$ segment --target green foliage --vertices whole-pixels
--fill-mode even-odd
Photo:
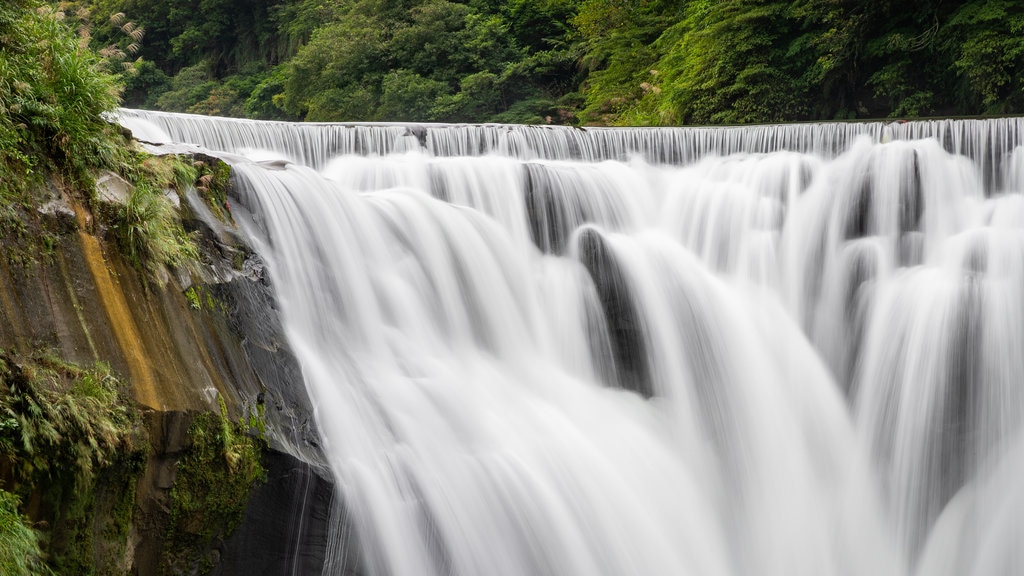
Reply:
[[[162,110],[180,112],[184,112],[197,103],[209,97],[212,90],[216,88],[218,84],[209,76],[208,67],[204,62],[184,68],[170,80],[170,89],[159,96],[156,102],[156,107]]]
[[[228,536],[239,524],[252,489],[265,480],[265,471],[261,463],[264,440],[247,435],[249,424],[245,421],[234,423],[229,419],[222,399],[218,398],[221,414],[207,412],[194,414],[188,433],[192,443],[179,462],[175,479],[170,495],[170,523],[165,552],[168,566],[173,573],[198,571],[203,574],[211,567],[204,564],[207,549],[214,540]]]
[[[929,1],[905,5],[847,0],[753,1],[716,2],[701,0],[675,3],[637,0],[584,0],[574,21],[586,51],[583,61],[590,73],[584,85],[584,118],[589,122],[629,124],[738,123],[840,118],[942,114],[1009,113],[1024,111],[1024,41],[1024,7],[1009,0],[980,0],[952,4]]]
[[[280,100],[284,91],[287,76],[285,72],[285,67],[281,65],[276,67],[262,75],[255,86],[249,93],[245,100],[244,107],[246,117],[279,120],[291,120],[295,118],[287,114],[283,108],[276,103]]]
[[[138,180],[131,189],[124,204],[115,205],[109,219],[110,230],[116,243],[129,262],[140,268],[145,268],[154,273],[164,266],[179,267],[192,265],[198,258],[198,249],[192,237],[184,231],[176,209],[162,189],[145,180]]]
[[[956,39],[953,68],[963,80],[972,99],[971,103],[984,113],[1018,113],[1024,109],[1024,15],[1024,5],[1008,0],[991,0],[984,2],[967,2],[955,12],[947,24],[945,32]]]
[[[183,69],[160,88],[153,88],[146,102],[152,101],[155,108],[175,112],[184,112],[216,116],[242,117],[250,114],[250,105],[249,101],[270,75],[255,65],[237,74],[220,79],[213,79],[205,62]],[[263,103],[265,107],[270,103]]]
[[[250,62],[276,62],[279,56],[280,48],[273,16],[282,2],[261,0],[85,0],[98,21],[121,12],[146,31],[146,38],[140,54],[146,60],[153,61],[171,76],[182,68],[205,62],[211,74],[220,77],[235,73]],[[108,29],[97,31],[97,41],[107,43],[118,34]]]
[[[39,535],[31,526],[25,517],[18,512],[20,501],[16,496],[0,489],[0,573],[9,576],[33,576],[50,574],[43,561]],[[4,426],[4,421],[0,420],[0,427]]]
[[[212,292],[200,285],[192,285],[183,292],[190,308],[194,310],[205,310],[226,315],[227,311],[225,304],[215,298]]]
[[[190,307],[194,310],[200,310],[202,306],[200,298],[198,289],[194,286],[190,286],[184,293]]]
[[[124,104],[127,107],[154,107],[159,96],[172,89],[171,79],[151,61],[141,59],[132,63],[132,72],[125,77]]]
[[[778,121],[801,116],[805,108],[803,87],[794,82],[794,68],[802,68],[800,60],[787,52],[780,39],[789,35],[792,24],[786,4],[743,0],[725,3],[709,2],[691,2],[680,38],[657,66],[672,90],[667,96],[671,114],[686,122],[725,124]],[[671,38],[676,31],[670,28],[663,40]]]
[[[682,20],[684,3],[648,2],[629,0],[610,2],[603,0],[584,0],[572,23],[581,35],[584,52],[581,62],[589,74],[583,84],[585,104],[582,114],[586,123],[610,124],[619,123],[622,116],[631,114],[646,93],[644,85],[657,86],[652,80],[664,44],[656,46],[655,42],[672,24]]]
[[[381,73],[376,69],[385,58],[383,31],[372,19],[359,15],[353,15],[343,22],[330,23],[316,30],[311,39],[287,65],[288,75],[280,102],[287,112],[311,121],[352,120],[371,120],[374,105],[378,96]]]
[[[43,505],[39,513],[49,528],[36,545],[44,550],[48,566],[60,574],[116,573],[127,542],[136,482],[144,466],[147,442],[135,407],[107,365],[99,364],[86,368],[70,364],[50,353],[40,352],[24,357],[0,350],[0,485],[25,499],[36,496]],[[41,558],[29,552],[28,560]]]
[[[26,268],[52,253],[60,237],[44,227],[35,208],[54,197],[47,187],[56,181],[68,184],[67,189],[91,190],[94,171],[99,167],[124,171],[132,161],[131,147],[122,133],[101,116],[117,106],[117,78],[109,72],[112,62],[86,49],[87,31],[83,29],[81,39],[72,31],[63,12],[57,12],[35,0],[20,0],[0,6],[0,232],[3,256],[10,264]]]
[[[71,176],[85,182],[90,167],[111,162],[118,154],[118,146],[111,127],[100,115],[116,107],[118,87],[114,76],[104,71],[104,60],[81,44],[79,39],[66,23],[63,15],[33,0],[21,0],[0,6],[0,149],[0,181],[22,178],[49,164],[68,171]]]
[[[133,72],[125,78],[129,104],[204,114],[318,121],[363,120],[418,120],[489,121],[515,108],[511,116],[540,121],[571,121],[575,114],[563,109],[562,96],[577,90],[577,56],[566,21],[574,16],[578,0],[518,0],[514,2],[429,0],[282,0],[263,2],[256,0],[76,0],[87,5],[98,22],[108,13],[125,13],[146,32],[140,59],[129,65]],[[100,25],[94,43],[102,46],[118,38],[118,29]]]
[[[0,418],[5,424],[0,433],[0,451],[12,466],[14,486],[41,484],[41,480],[71,477],[76,488],[85,488],[92,482],[96,470],[109,465],[119,458],[119,453],[139,450],[135,412],[109,367],[103,364],[83,368],[67,363],[49,353],[38,353],[28,358],[22,358],[0,351]]]
[[[140,60],[123,62],[131,69],[121,74],[130,104],[207,114],[301,120],[492,121],[617,124],[734,123],[937,114],[1021,113],[1024,100],[1024,5],[1012,0],[975,0],[953,3],[930,0],[908,4],[850,0],[386,0],[74,0],[95,15],[96,46],[113,46],[128,55],[130,32],[106,23],[106,14],[125,13],[146,32]]]
[[[377,111],[378,116],[394,121],[404,121],[429,120],[434,118],[433,107],[435,101],[447,91],[447,85],[442,82],[423,77],[416,73],[403,69],[398,69],[387,74],[382,81],[382,95],[380,105]]]
[[[559,97],[575,88],[574,77],[576,66],[566,27],[544,18],[566,18],[574,9],[574,2],[560,1],[524,0],[511,6],[491,6],[486,2],[460,3],[443,0],[425,0],[389,3],[360,0],[333,14],[335,20],[313,30],[310,40],[286,66],[284,87],[277,102],[290,114],[310,120],[487,121],[510,115],[534,122],[567,121],[573,114],[557,113]]]

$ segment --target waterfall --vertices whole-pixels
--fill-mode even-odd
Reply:
[[[267,261],[290,342],[298,357],[339,493],[336,533],[353,532],[359,558],[331,558],[324,573],[382,575],[957,575],[1019,574],[1024,568],[1024,428],[1024,119],[812,124],[717,128],[616,129],[408,124],[287,124],[123,110],[120,121],[153,144],[186,143],[232,154],[238,223]]]

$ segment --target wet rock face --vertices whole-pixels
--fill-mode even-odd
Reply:
[[[334,486],[319,469],[288,454],[273,450],[266,451],[262,459],[267,481],[252,489],[241,522],[227,538],[210,541],[198,552],[182,557],[181,552],[196,543],[187,535],[174,533],[173,498],[172,489],[183,480],[182,464],[194,441],[188,431],[196,417],[194,413],[149,411],[145,415],[150,447],[148,461],[138,484],[133,529],[132,571],[138,574],[192,574],[197,566],[201,574],[228,575],[301,575],[322,573],[329,545],[331,512]],[[203,526],[193,526],[187,520],[186,524],[202,532]]]
[[[161,570],[165,535],[167,530],[169,511],[169,494],[174,482],[177,462],[188,445],[187,431],[190,423],[190,416],[184,412],[147,412],[144,416],[150,444],[150,451],[142,477],[137,488],[135,516],[133,520],[134,545],[133,568],[140,574]]]
[[[322,573],[330,538],[329,524],[334,488],[333,484],[307,463],[280,452],[270,452],[264,460],[268,481],[253,492],[242,523],[231,537],[219,546],[219,561],[212,575],[301,575]]]
[[[44,227],[59,235],[64,235],[72,233],[77,229],[76,216],[72,208],[62,198],[56,198],[40,206],[36,210],[43,217]]]
[[[233,536],[214,544],[214,555],[207,559],[216,574],[309,574],[322,572],[334,488],[330,475],[325,473],[318,436],[299,367],[282,332],[273,293],[258,256],[226,226],[216,228],[191,213],[187,202],[180,205],[186,225],[198,235],[204,259],[197,276],[180,271],[157,283],[127,264],[88,229],[89,214],[76,219],[76,212],[85,208],[49,195],[54,201],[40,208],[41,229],[53,237],[54,252],[16,267],[0,260],[0,347],[17,351],[50,350],[69,361],[88,365],[100,359],[128,381],[134,365],[143,367],[148,376],[145,394],[137,381],[131,380],[136,401],[144,412],[151,439],[150,454],[138,486],[132,523],[132,571],[139,574],[164,574],[162,533],[166,530],[164,497],[174,482],[192,414],[218,411],[218,397],[224,400],[231,422],[249,415],[261,405],[269,448],[266,454],[267,483],[252,492],[241,527]],[[138,337],[129,351],[118,336],[118,322],[132,324]],[[119,315],[112,314],[111,298],[120,301]]]
[[[217,303],[231,333],[237,335],[247,368],[257,376],[258,388],[248,387],[238,390],[244,406],[263,405],[269,448],[264,461],[268,480],[252,493],[242,523],[231,537],[214,545],[213,574],[234,575],[260,574],[267,575],[318,574],[322,572],[328,548],[330,514],[335,489],[319,446],[319,436],[298,363],[289,348],[283,331],[273,290],[262,260],[230,226],[222,226],[208,219],[192,218],[184,224],[198,233],[207,268],[203,286]]]
[[[204,275],[198,290],[210,298],[199,297],[199,308],[214,307],[213,313],[224,319],[228,330],[237,337],[244,359],[244,369],[252,371],[256,380],[238,388],[242,404],[250,409],[258,403],[266,406],[267,439],[271,449],[288,453],[319,468],[326,467],[319,448],[319,437],[298,363],[289,348],[284,334],[273,290],[262,260],[230,226],[222,226],[205,218],[192,218],[185,221],[186,227],[197,233],[205,262]],[[195,205],[200,199],[189,197],[189,203],[197,214]]]
[[[131,184],[115,173],[108,171],[104,171],[96,180],[96,188],[97,196],[100,202],[115,204],[125,204],[129,197],[132,188]]]

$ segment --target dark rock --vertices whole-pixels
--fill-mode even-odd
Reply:
[[[608,246],[600,232],[592,228],[585,228],[577,238],[580,259],[593,279],[606,319],[614,355],[617,384],[622,388],[636,392],[645,397],[651,397],[654,393],[651,382],[650,368],[647,362],[646,342],[640,314],[635,306],[630,287],[613,252]]]
[[[223,543],[220,562],[211,574],[224,576],[258,574],[266,576],[320,574],[329,548],[330,534],[330,521],[334,488],[323,472],[289,455],[278,452],[270,452],[264,461],[267,471],[267,482],[253,492],[241,524],[232,536]]]

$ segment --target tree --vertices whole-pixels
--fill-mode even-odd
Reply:
[[[965,3],[954,13],[942,31],[954,47],[952,68],[966,87],[968,109],[974,112],[989,114],[1018,113],[1024,110],[1024,5],[1010,0],[987,0]]]

